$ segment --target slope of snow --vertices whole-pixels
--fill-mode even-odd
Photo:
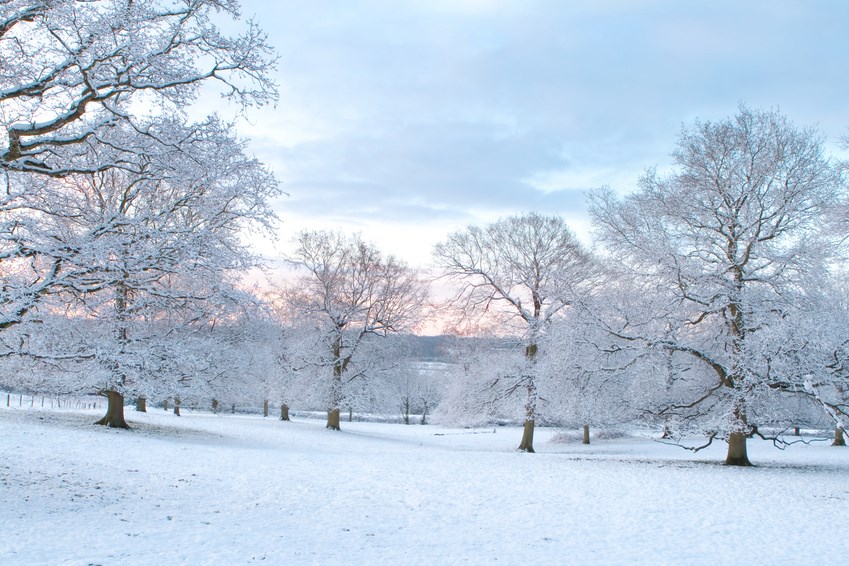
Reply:
[[[751,469],[722,467],[724,444],[696,454],[641,438],[602,439],[589,446],[551,442],[558,431],[540,428],[536,440],[537,454],[516,453],[519,428],[466,429],[345,422],[341,433],[326,431],[317,419],[289,423],[249,416],[186,414],[179,418],[159,410],[142,414],[126,409],[133,431],[112,430],[92,425],[100,411],[0,408],[0,413],[0,526],[0,564],[243,564],[263,561],[273,564],[544,564],[567,563],[642,564],[837,564],[849,557],[849,451],[824,444],[795,445],[782,452],[763,442],[750,442]]]

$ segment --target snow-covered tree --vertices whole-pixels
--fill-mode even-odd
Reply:
[[[393,256],[385,256],[358,236],[348,237],[336,232],[324,231],[303,231],[297,238],[292,264],[307,272],[287,294],[288,303],[304,319],[311,320],[318,331],[318,357],[313,356],[312,366],[324,367],[322,381],[313,385],[324,392],[327,405],[327,429],[340,430],[339,416],[343,405],[351,400],[357,389],[351,382],[357,378],[364,382],[369,373],[365,367],[368,356],[359,356],[361,350],[369,347],[370,338],[403,331],[412,327],[416,321],[426,294],[426,287],[415,272]]]
[[[66,252],[55,257],[67,274],[66,284],[54,290],[41,309],[64,309],[69,317],[100,322],[89,349],[110,376],[87,385],[110,398],[105,424],[124,427],[123,397],[128,394],[149,393],[155,375],[185,382],[206,363],[199,359],[192,362],[173,348],[182,339],[197,339],[197,333],[217,318],[227,318],[251,297],[235,288],[239,274],[257,262],[242,237],[248,229],[270,229],[275,219],[269,201],[280,193],[273,177],[259,162],[244,155],[244,144],[230,133],[228,126],[212,119],[198,124],[182,125],[170,120],[160,124],[159,138],[170,140],[170,151],[150,155],[143,173],[115,169],[89,174],[73,174],[55,182],[50,195],[62,204],[60,214],[44,213],[39,235]],[[152,370],[153,358],[162,371]]]
[[[835,248],[821,230],[823,215],[844,190],[836,168],[824,155],[822,140],[814,130],[797,128],[776,111],[752,111],[743,106],[735,117],[717,122],[699,122],[681,132],[674,156],[675,169],[666,176],[650,171],[641,179],[639,190],[619,200],[609,189],[593,193],[591,210],[599,238],[625,278],[636,282],[648,295],[637,297],[629,314],[614,331],[622,338],[673,355],[679,367],[685,356],[689,373],[674,376],[679,398],[669,403],[660,413],[699,426],[711,439],[720,438],[728,441],[727,465],[749,465],[745,440],[757,431],[758,411],[774,405],[769,401],[785,389],[783,380],[769,371],[769,336],[801,299]]]
[[[627,343],[607,331],[597,323],[600,310],[604,310],[612,301],[611,286],[596,290],[593,296],[584,298],[580,307],[570,310],[569,314],[555,321],[541,341],[541,350],[552,353],[539,359],[538,366],[541,382],[546,383],[546,412],[550,418],[568,426],[582,426],[584,430],[584,443],[588,445],[590,426],[614,426],[624,424],[636,417],[633,386],[638,372],[644,371],[644,353],[628,347]]]
[[[3,190],[0,194],[0,268],[5,282],[0,290],[0,331],[19,323],[48,293],[71,286],[80,289],[66,259],[80,249],[79,243],[53,239],[54,230],[44,231],[45,223],[74,214],[66,208],[64,180],[73,175],[99,173],[116,169],[149,178],[151,161],[168,152],[181,151],[168,123],[185,124],[187,111],[203,85],[219,84],[221,95],[233,101],[237,111],[276,100],[276,88],[269,76],[275,63],[263,33],[250,21],[242,35],[231,37],[222,34],[213,21],[220,16],[238,17],[239,3],[235,0],[49,0],[11,0],[0,3],[0,123],[3,129],[0,151]]]
[[[444,374],[444,389],[439,404],[433,414],[434,421],[457,426],[478,426],[507,421],[512,422],[522,411],[524,398],[516,393],[523,383],[515,378],[528,366],[521,339],[506,337],[458,337],[446,348],[448,357],[453,362],[442,368]]]
[[[151,131],[144,121],[147,114],[180,115],[194,101],[202,84],[216,82],[222,86],[221,93],[243,107],[271,102],[276,99],[276,88],[269,75],[275,63],[263,33],[250,21],[244,34],[234,37],[224,36],[213,22],[220,15],[239,17],[239,2],[232,0],[12,0],[0,4],[0,112],[5,134],[0,146],[0,167],[5,172],[32,172],[62,177],[72,172],[93,172],[115,167],[137,169],[141,164],[139,146],[162,143],[155,131]]]
[[[596,275],[593,262],[561,217],[530,213],[506,218],[483,227],[473,226],[453,234],[434,248],[434,256],[446,279],[459,284],[459,290],[451,300],[451,306],[457,309],[462,319],[474,321],[485,315],[500,317],[503,322],[502,334],[516,333],[524,337],[525,367],[511,378],[498,381],[502,391],[525,392],[523,437],[518,449],[533,453],[534,424],[537,417],[539,396],[536,364],[540,337],[552,320],[566,310],[590,285]]]

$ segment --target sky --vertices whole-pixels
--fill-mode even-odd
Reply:
[[[849,2],[838,0],[783,1],[669,0],[361,0],[242,0],[242,15],[257,20],[280,55],[277,74],[280,96],[277,107],[252,110],[239,126],[240,135],[251,138],[250,150],[273,169],[288,195],[275,206],[282,220],[277,243],[257,246],[268,257],[286,256],[292,250],[291,239],[299,230],[332,228],[356,233],[417,267],[428,267],[432,247],[453,231],[530,211],[562,215],[584,241],[590,242],[586,192],[607,185],[622,195],[635,189],[640,176],[648,167],[668,168],[681,126],[733,116],[742,102],[751,108],[780,110],[799,126],[816,126],[827,139],[830,151],[839,152],[838,139],[849,132]]]

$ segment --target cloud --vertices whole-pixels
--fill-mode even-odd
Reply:
[[[288,223],[372,229],[380,235],[399,222],[424,234],[533,209],[585,221],[584,193],[605,184],[621,192],[631,190],[645,167],[668,165],[680,125],[698,118],[715,119],[733,114],[741,100],[753,107],[778,107],[801,125],[819,122],[828,136],[837,137],[849,127],[849,77],[842,54],[849,51],[845,22],[849,20],[849,3],[824,3],[644,0],[555,2],[546,0],[468,0],[263,2],[243,1],[243,13],[255,14],[280,53],[281,98],[277,108],[257,112],[239,130],[253,138],[253,150],[276,171],[291,197],[281,202],[281,214]]]

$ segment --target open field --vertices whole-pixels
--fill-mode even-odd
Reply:
[[[849,558],[849,451],[822,443],[795,445],[782,452],[761,441],[750,442],[750,457],[757,466],[749,469],[723,467],[724,443],[697,454],[635,436],[596,441],[590,446],[557,441],[558,430],[538,429],[536,455],[515,452],[521,432],[515,428],[463,429],[354,422],[343,424],[343,432],[324,431],[322,420],[279,421],[271,418],[190,413],[178,418],[159,409],[145,414],[126,409],[132,432],[92,426],[102,410],[19,408],[0,408],[0,526],[0,564],[315,564],[839,564]]]

